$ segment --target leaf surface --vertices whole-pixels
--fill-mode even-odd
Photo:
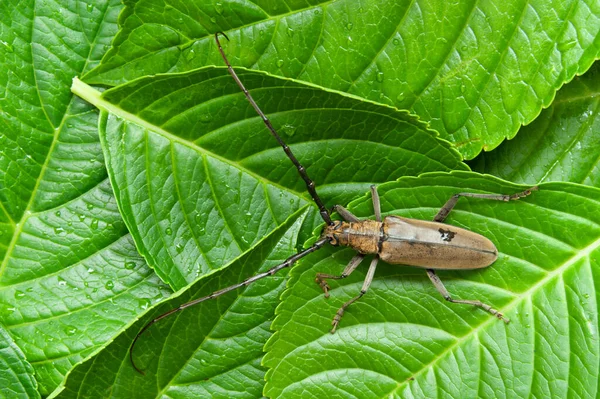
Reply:
[[[87,75],[87,82],[115,85],[143,76],[163,72],[185,71],[205,65],[222,64],[211,34],[223,30],[232,38],[225,49],[233,64],[262,70],[282,76],[295,78],[404,109],[410,109],[455,143],[467,159],[474,158],[482,149],[491,150],[506,138],[513,137],[521,125],[531,122],[544,106],[548,106],[561,85],[587,70],[600,52],[600,11],[597,1],[587,1],[474,1],[450,3],[443,1],[360,1],[349,0],[285,3],[277,2],[197,1],[179,5],[157,0],[139,0],[128,4],[120,20],[121,28],[112,49],[97,68]]]
[[[194,72],[145,78],[105,92],[101,97],[78,82],[74,87],[75,91],[96,105],[111,112],[103,120],[101,129],[109,172],[121,211],[142,253],[163,279],[176,289],[182,288],[200,276],[222,267],[246,251],[309,200],[304,182],[225,69],[208,67]],[[290,146],[316,184],[326,204],[344,203],[368,190],[369,185],[396,177],[434,170],[466,169],[458,153],[409,113],[309,85],[260,73],[240,70],[240,78]],[[305,229],[311,231],[321,220],[315,220]]]
[[[1,398],[39,398],[40,396],[37,390],[37,384],[33,376],[33,368],[27,361],[24,355],[20,349],[14,342],[10,336],[4,329],[0,327],[0,368],[3,372],[0,376],[0,384],[2,387]]]
[[[250,399],[261,397],[266,369],[261,364],[264,345],[271,333],[269,328],[279,297],[285,286],[285,270],[261,280],[252,285],[199,304],[162,320],[154,325],[140,337],[134,352],[135,363],[145,371],[144,376],[136,372],[130,364],[128,350],[135,335],[147,321],[183,303],[240,282],[281,262],[296,251],[296,238],[308,211],[304,207],[227,268],[197,281],[183,293],[159,306],[120,336],[97,356],[76,367],[67,380],[66,386],[59,398],[87,397],[144,398],[162,397],[195,398],[201,397]]]
[[[547,183],[528,198],[508,203],[475,199],[461,199],[446,222],[469,229],[489,237],[498,247],[499,258],[491,267],[477,271],[437,272],[454,298],[478,299],[497,308],[512,320],[508,326],[480,309],[446,302],[433,286],[422,269],[387,265],[380,262],[373,283],[366,295],[347,309],[336,334],[329,334],[333,315],[343,303],[358,294],[367,270],[365,264],[345,280],[330,280],[331,297],[327,300],[314,280],[316,272],[339,274],[352,255],[352,250],[322,250],[308,257],[291,272],[290,289],[284,293],[273,326],[277,331],[268,344],[264,364],[269,367],[265,396],[272,398],[326,397],[330,398],[447,397],[596,397],[598,375],[598,275],[600,263],[599,189],[561,183]],[[405,178],[379,186],[383,213],[430,220],[450,196],[457,192],[513,193],[526,188],[474,173],[457,172],[450,174],[426,174],[419,178]],[[351,204],[352,211],[363,218],[372,214],[371,198],[364,197]]]
[[[484,173],[489,173],[499,177],[519,183],[530,184],[546,181],[567,181],[600,187],[600,63],[595,63],[591,70],[582,77],[578,77],[559,91],[551,106],[542,112],[538,118],[529,125],[521,128],[518,136],[512,140],[505,142],[492,153],[482,154],[471,163],[474,170]]]
[[[0,149],[0,322],[32,366],[40,393],[45,396],[56,388],[73,365],[97,351],[154,302],[163,298],[170,292],[151,271],[137,252],[120,216],[108,181],[97,130],[98,113],[90,106],[72,96],[69,89],[73,76],[80,74],[97,63],[116,28],[116,16],[121,8],[119,1],[94,2],[89,4],[81,2],[30,2],[8,1],[1,4],[0,53],[3,64],[0,70],[0,84],[3,94],[0,100]]]

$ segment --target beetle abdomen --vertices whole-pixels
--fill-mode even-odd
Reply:
[[[379,255],[383,261],[393,264],[401,264],[436,269],[473,269],[487,267],[497,259],[497,249],[490,240],[476,233],[460,228],[442,223],[410,219],[394,216],[389,216],[384,219],[383,226],[384,235],[381,242]]]

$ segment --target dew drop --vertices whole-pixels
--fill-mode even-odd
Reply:
[[[98,227],[98,219],[94,219],[96,218],[92,219],[91,223],[90,225],[91,229],[96,230]]]
[[[89,287],[89,282],[85,281],[84,280],[84,285],[85,287]]]
[[[19,290],[16,290],[14,295],[15,299],[19,299],[24,297],[26,294],[23,292]]]
[[[466,85],[462,84],[461,85],[460,89],[461,93],[465,93],[466,91]]]
[[[92,210],[94,207],[94,205],[90,203],[87,204],[87,209],[90,210]]]
[[[282,131],[289,137],[291,137],[295,134],[296,130],[296,127],[290,124],[286,124],[282,127]]]
[[[68,327],[66,330],[66,334],[69,336],[73,336],[77,331],[77,328],[73,327]]]
[[[33,287],[30,287],[25,290],[28,292],[33,292]]]
[[[12,53],[14,51],[13,46],[9,44],[10,43],[4,41],[0,41],[0,42],[6,49],[9,53]]]
[[[56,234],[60,234],[65,232],[64,228],[60,227],[55,227],[54,230]]]
[[[61,216],[61,211],[56,211],[55,214],[58,218],[59,217]]]
[[[284,64],[284,60],[283,59],[279,59],[276,63],[277,67],[281,68]]]
[[[286,32],[289,37],[293,37],[294,35],[294,30],[292,28],[288,27]]]
[[[376,76],[376,80],[381,83],[382,81],[383,83],[384,76],[383,72],[378,72]]]
[[[70,221],[68,221],[67,224],[68,226],[72,226],[73,223]]]
[[[175,248],[176,248],[176,252],[179,253],[180,253],[184,250],[184,246],[181,244],[177,244]]]
[[[91,268],[88,268],[87,270],[88,274],[89,272],[90,274],[95,272],[95,269]]]
[[[196,212],[195,216],[195,220],[198,222],[200,222],[202,218],[202,214],[201,216],[200,212]]]
[[[461,51],[463,52],[467,52],[468,48],[468,46],[464,45],[461,47]]]
[[[188,51],[185,57],[187,61],[190,61],[195,58],[195,52],[192,48],[190,51]]]
[[[400,40],[396,38],[397,39],[393,39],[393,44],[397,46],[398,45],[400,44]]]
[[[108,290],[112,290],[114,287],[114,282],[112,280],[108,280],[105,284],[105,288]]]
[[[586,299],[590,297],[590,294],[584,294],[584,296]]]
[[[403,92],[397,95],[396,100],[399,102],[403,102],[405,100],[405,96]]]
[[[224,9],[223,4],[219,2],[218,1],[215,5],[215,10],[218,14],[222,14]]]
[[[87,11],[89,12],[93,11],[94,7],[93,4],[88,4],[87,7]]]
[[[146,299],[140,299],[139,301],[138,299],[138,304],[141,309],[145,310],[149,307],[151,303],[150,300]]]
[[[64,287],[68,284],[67,283],[63,278],[59,277],[58,278],[58,286],[63,287]]]
[[[252,213],[250,212],[246,212],[246,216],[252,216]]]
[[[129,261],[125,262],[125,268],[130,270],[135,268],[136,264],[136,263],[132,261]]]
[[[169,227],[170,228],[166,228],[165,233],[170,236],[173,233],[171,228]]]
[[[209,123],[211,120],[211,118],[209,114],[204,114],[200,116],[200,121],[203,123]]]
[[[79,215],[78,216],[79,220],[83,222],[85,220],[86,216],[82,214],[81,214]]]
[[[353,23],[349,22],[348,22],[345,27],[346,27],[346,29],[350,31],[350,29],[351,31],[353,27]]]
[[[213,24],[216,24],[217,21],[215,17],[211,17],[210,20]]]

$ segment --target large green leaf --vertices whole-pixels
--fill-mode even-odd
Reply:
[[[40,396],[37,390],[37,384],[33,376],[33,368],[27,361],[24,355],[18,346],[14,342],[8,333],[0,326],[0,370],[2,370],[0,377],[0,385],[3,389],[0,393],[0,397],[9,399],[12,398],[39,398]]]
[[[488,173],[519,183],[533,184],[544,181],[570,181],[600,187],[600,101],[598,97],[600,90],[600,64],[598,61],[587,74],[577,78],[559,91],[556,98],[550,107],[542,112],[538,118],[531,124],[522,128],[516,138],[504,143],[492,153],[482,154],[472,162],[473,168],[478,171]]]
[[[329,333],[332,317],[341,304],[358,294],[366,271],[366,264],[345,280],[331,281],[331,297],[327,300],[314,280],[316,272],[339,274],[352,255],[350,250],[327,249],[314,253],[292,271],[289,290],[284,293],[273,326],[277,331],[268,344],[264,364],[269,367],[265,396],[272,398],[295,398],[318,397],[337,398],[444,397],[463,398],[486,397],[596,397],[599,367],[598,310],[600,263],[600,189],[561,183],[547,183],[528,198],[508,203],[475,199],[461,199],[446,222],[470,229],[491,238],[499,250],[499,260],[483,271],[438,272],[451,294],[458,298],[478,299],[491,304],[512,319],[507,325],[479,309],[469,306],[447,303],[434,288],[422,269],[379,264],[373,283],[366,295],[347,310],[335,335]],[[464,172],[448,174],[426,174],[419,178],[407,178],[379,186],[383,213],[430,220],[450,196],[457,192],[512,193],[526,188],[489,177]],[[364,197],[350,204],[356,214],[364,217],[372,214],[371,197]]]
[[[101,131],[110,175],[123,216],[141,252],[161,277],[176,289],[184,287],[199,276],[220,268],[246,251],[310,199],[297,172],[224,68],[207,67],[194,72],[145,78],[105,92],[101,95],[77,81],[73,90],[97,106],[112,112],[103,121]],[[240,70],[240,76],[255,99],[270,117],[318,185],[326,204],[345,203],[367,190],[369,185],[405,175],[414,175],[424,171],[464,169],[458,153],[408,113],[361,100],[347,95],[260,73]],[[312,231],[314,222],[306,229]]]
[[[453,2],[437,1],[363,1],[347,0],[308,2],[246,1],[221,0],[174,3],[161,0],[129,1],[120,19],[121,30],[113,43],[113,47],[98,67],[87,75],[87,82],[115,85],[138,77],[161,72],[177,72],[222,62],[215,48],[212,33],[225,30],[232,39],[226,50],[234,64],[263,70],[282,76],[295,78],[402,108],[411,109],[458,146],[466,158],[472,158],[483,149],[491,150],[505,138],[514,136],[521,124],[532,122],[543,106],[548,106],[561,85],[587,70],[600,51],[600,7],[597,1],[563,0],[510,0]]]
[[[154,302],[170,293],[138,254],[120,216],[108,181],[97,130],[98,113],[94,108],[73,97],[69,90],[72,77],[97,63],[116,28],[116,15],[120,9],[119,1],[94,2],[88,5],[78,1],[57,3],[1,2],[0,47],[0,84],[3,94],[0,99],[0,247],[0,322],[33,367],[40,392],[47,395],[58,385],[73,365],[101,348]]]
[[[285,287],[285,271],[247,287],[193,307],[162,320],[142,335],[133,353],[138,366],[145,370],[145,375],[138,374],[130,364],[128,350],[134,337],[144,324],[156,316],[189,300],[207,295],[213,291],[240,282],[250,276],[276,265],[295,252],[297,234],[307,213],[303,208],[285,223],[256,245],[254,250],[245,254],[225,269],[208,276],[193,284],[186,292],[158,307],[150,314],[130,328],[98,355],[75,368],[69,377],[60,398],[90,397],[139,398],[169,397],[186,398],[243,398],[252,399],[261,397],[266,369],[261,366],[264,345],[271,334],[269,327],[280,295]]]

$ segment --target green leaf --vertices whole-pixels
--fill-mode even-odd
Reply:
[[[2,386],[2,392],[0,392],[0,397],[5,398],[39,398],[40,396],[37,390],[37,384],[33,376],[33,368],[27,361],[24,355],[18,346],[14,342],[8,333],[0,326],[0,368],[3,372],[0,376],[0,386]]]
[[[140,337],[134,352],[135,363],[144,370],[145,375],[138,374],[129,363],[129,348],[134,337],[144,324],[161,314],[183,303],[209,294],[215,290],[239,283],[249,276],[254,275],[278,264],[296,251],[296,236],[307,214],[306,209],[302,209],[258,243],[252,251],[248,252],[224,269],[201,279],[180,295],[162,304],[120,336],[103,351],[93,358],[75,368],[69,377],[60,398],[91,397],[156,398],[160,397],[199,398],[260,398],[266,369],[261,366],[263,346],[271,334],[269,327],[280,295],[285,287],[285,271],[213,300],[205,302],[161,320]]]
[[[0,133],[0,322],[33,368],[40,393],[46,396],[59,385],[72,366],[103,347],[153,303],[170,293],[138,254],[120,216],[108,181],[97,130],[98,112],[79,99],[73,99],[69,89],[73,76],[84,72],[98,61],[116,28],[116,15],[121,7],[118,1],[95,2],[88,5],[81,2],[39,3],[10,1],[1,4],[0,52],[3,63],[0,73],[2,129]]]
[[[563,0],[458,2],[450,4],[441,0],[411,2],[394,0],[363,2],[351,0],[282,3],[277,2],[198,1],[175,4],[161,0],[129,1],[120,19],[121,29],[102,63],[85,77],[88,82],[115,85],[143,76],[163,72],[179,72],[222,62],[214,44],[213,32],[226,31],[232,41],[225,48],[233,64],[262,70],[282,76],[298,79],[413,111],[457,145],[466,158],[471,159],[483,149],[491,150],[506,138],[514,136],[521,125],[531,122],[544,106],[548,106],[560,86],[588,69],[600,51],[600,8],[596,1]]]
[[[74,91],[95,105],[111,112],[102,122],[101,129],[109,172],[122,214],[141,252],[161,277],[175,289],[183,287],[202,275],[222,267],[249,249],[310,199],[297,172],[225,69],[208,67],[194,72],[145,78],[105,92],[102,97],[80,82],[75,82]],[[326,203],[345,203],[368,190],[369,185],[405,175],[413,175],[424,171],[465,169],[458,153],[408,113],[309,85],[260,73],[240,70],[240,78],[293,150],[317,185]],[[316,222],[311,222],[308,230],[312,231]]]
[[[499,177],[519,183],[534,184],[545,181],[567,181],[600,187],[600,101],[598,97],[600,90],[600,63],[597,62],[587,74],[577,78],[560,90],[551,106],[542,112],[532,124],[521,128],[519,135],[513,140],[505,142],[492,153],[482,154],[472,162],[474,170],[495,175]]]
[[[328,300],[314,280],[316,272],[339,274],[354,253],[350,250],[327,249],[316,252],[291,271],[290,288],[284,293],[273,326],[277,331],[265,348],[269,351],[262,362],[270,368],[264,393],[269,398],[324,397],[331,398],[450,397],[595,397],[597,392],[599,361],[598,318],[598,282],[600,259],[600,189],[562,183],[545,183],[529,197],[509,203],[462,198],[446,222],[485,235],[495,243],[500,257],[490,268],[473,271],[438,272],[449,292],[456,298],[477,299],[492,305],[512,319],[508,325],[477,308],[446,302],[433,286],[422,269],[379,264],[374,281],[366,295],[347,309],[336,334],[329,333],[333,316],[342,303],[357,295],[365,276],[366,266],[360,267],[346,280],[330,280],[331,296]],[[430,220],[450,196],[457,192],[515,193],[525,188],[487,176],[457,172],[450,174],[426,174],[419,178],[406,178],[379,186],[383,213]],[[364,217],[372,214],[371,197],[364,197],[350,204],[356,215]]]

